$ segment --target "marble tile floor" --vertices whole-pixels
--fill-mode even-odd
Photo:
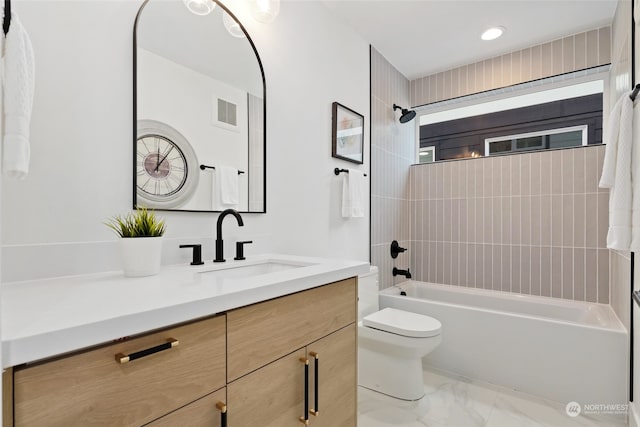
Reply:
[[[580,415],[574,418],[567,416],[565,409],[565,405],[549,401],[509,389],[485,383],[473,381],[441,372],[425,371],[425,397],[418,401],[409,402],[396,399],[358,386],[358,427],[388,427],[392,426],[413,427],[595,427],[627,427],[625,419],[610,417]]]

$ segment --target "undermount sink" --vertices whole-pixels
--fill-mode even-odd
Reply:
[[[219,278],[243,278],[262,275],[271,273],[284,271],[307,266],[314,264],[287,262],[276,260],[266,260],[262,262],[249,265],[232,265],[227,268],[224,268],[199,272],[203,276]]]

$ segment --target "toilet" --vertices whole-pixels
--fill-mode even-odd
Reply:
[[[380,310],[378,296],[378,269],[373,265],[368,273],[358,277],[358,385],[403,400],[420,400],[424,395],[422,359],[440,344],[442,325],[438,320],[428,316],[390,308]]]

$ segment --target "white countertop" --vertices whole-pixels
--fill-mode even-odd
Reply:
[[[206,263],[201,266],[179,265],[163,267],[158,275],[140,278],[125,278],[121,272],[115,272],[1,284],[1,327],[3,368],[29,362],[201,317],[206,316],[363,274],[369,271],[369,264],[365,262],[271,254],[266,254],[243,261],[229,261],[223,264]],[[302,263],[302,267],[241,278],[222,278],[205,272],[266,262]]]

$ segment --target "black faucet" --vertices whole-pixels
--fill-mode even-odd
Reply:
[[[408,279],[410,279],[412,278],[409,267],[405,270],[401,270],[394,267],[392,271],[392,274],[395,278],[395,276],[400,275],[404,276]]]
[[[225,262],[224,255],[224,248],[222,236],[222,224],[225,217],[230,214],[235,217],[239,226],[244,226],[243,220],[240,214],[236,210],[232,209],[227,209],[221,212],[217,220],[217,224],[216,229],[217,229],[216,244],[215,257],[214,262]]]

